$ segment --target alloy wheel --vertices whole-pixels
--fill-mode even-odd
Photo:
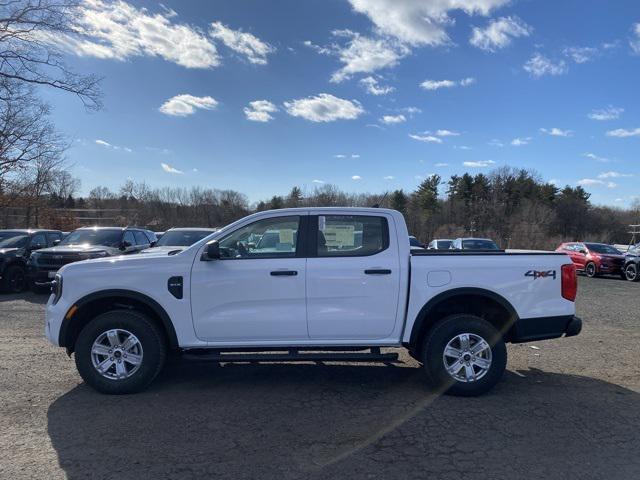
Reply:
[[[143,350],[141,343],[133,333],[123,329],[111,329],[99,335],[93,343],[91,350],[91,358],[93,366],[99,374],[105,378],[112,380],[122,380],[130,377],[142,366]]]
[[[487,374],[491,366],[492,360],[492,352],[489,343],[479,335],[471,333],[464,333],[457,335],[448,342],[444,350],[443,359],[445,369],[450,376],[457,381],[466,383],[478,381]]]

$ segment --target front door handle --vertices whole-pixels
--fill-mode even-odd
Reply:
[[[392,273],[392,270],[388,269],[368,269],[364,271],[365,274],[370,275],[388,275]]]
[[[274,271],[271,271],[270,274],[272,276],[295,276],[299,273],[297,271],[287,270],[278,270]]]

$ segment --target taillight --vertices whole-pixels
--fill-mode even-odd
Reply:
[[[576,269],[574,264],[566,264],[561,266],[561,293],[562,297],[570,301],[575,301],[577,293],[577,284]]]

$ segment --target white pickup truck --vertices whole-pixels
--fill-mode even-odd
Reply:
[[[66,265],[58,271],[46,309],[46,337],[73,354],[80,374],[87,384],[104,393],[131,393],[145,388],[158,375],[169,352],[220,362],[298,361],[397,362],[397,355],[380,347],[404,347],[422,364],[428,380],[441,391],[468,396],[484,393],[499,380],[507,364],[505,342],[525,342],[579,334],[582,322],[575,316],[576,278],[574,265],[566,255],[552,252],[510,253],[499,251],[410,251],[407,228],[402,213],[374,208],[304,208],[260,212],[237,221],[184,250],[89,260]]]

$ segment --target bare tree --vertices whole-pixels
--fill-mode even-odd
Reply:
[[[77,95],[88,109],[97,109],[101,107],[99,83],[101,79],[95,75],[80,75],[70,70],[63,61],[63,55],[56,46],[60,39],[76,35],[74,19],[79,10],[79,0],[0,0],[0,78],[11,80],[20,84],[40,85],[50,87]],[[0,97],[12,94],[0,89]]]

